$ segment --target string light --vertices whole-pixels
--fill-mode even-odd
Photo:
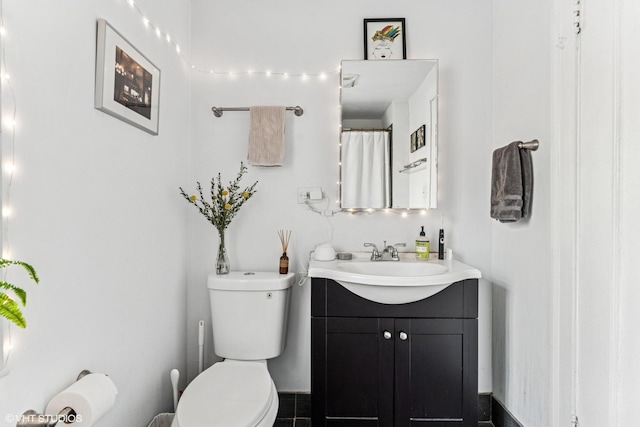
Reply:
[[[190,61],[182,54],[180,46],[169,34],[162,31],[155,23],[151,22],[147,16],[133,0],[127,0],[128,5],[140,16],[144,27],[153,29],[158,38],[164,38],[165,41],[174,47],[177,53],[186,64],[195,72],[206,73],[214,76],[221,75],[225,75],[231,79],[240,76],[249,76],[260,75],[268,78],[273,77],[281,77],[284,81],[293,78],[298,78],[303,81],[307,81],[311,78],[315,77],[320,81],[324,81],[328,80],[329,75],[339,74],[341,68],[337,67],[332,70],[316,72],[314,73],[307,72],[273,71],[274,70],[258,71],[250,70],[242,72],[226,71],[201,68]],[[0,35],[2,30],[0,26]]]
[[[0,72],[3,98],[2,125],[6,130],[1,136],[0,142],[0,149],[4,160],[2,168],[6,178],[1,180],[0,199],[2,203],[2,238],[0,245],[2,258],[11,259],[12,255],[10,250],[9,231],[9,220],[11,212],[11,193],[14,174],[16,170],[15,155],[15,149],[17,114],[16,99],[6,61],[6,28],[4,24],[4,9],[2,0],[0,0]],[[3,369],[0,369],[0,378],[9,373],[8,363],[13,347],[11,333],[11,323],[2,326],[5,332],[4,339],[1,343],[0,354],[3,358]],[[3,268],[2,278],[6,281],[7,270]],[[5,115],[4,109],[11,109],[11,114]],[[7,93],[10,103],[3,100]]]
[[[2,181],[2,243],[1,245],[3,258],[9,258],[9,220],[12,211],[11,206],[11,192],[14,175],[16,171],[15,152],[15,145],[17,121],[17,114],[15,94],[11,84],[11,80],[6,61],[5,41],[7,32],[4,23],[3,8],[2,1],[0,0],[0,34],[1,38],[0,76],[2,76],[2,83],[4,91],[9,95],[10,102],[4,102],[5,105],[10,105],[11,111],[7,113],[2,112],[2,123],[3,127],[6,131],[2,136],[2,154],[5,159],[2,166],[6,179]],[[6,274],[6,270],[2,273]]]

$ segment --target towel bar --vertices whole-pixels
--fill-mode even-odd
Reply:
[[[539,141],[536,139],[533,140],[528,142],[523,142],[518,145],[519,148],[524,149],[528,149],[534,151],[536,151],[539,147]]]
[[[399,173],[403,173],[415,168],[424,163],[427,162],[427,158],[425,157],[405,165],[403,169],[399,171]]]
[[[215,107],[214,105],[211,109],[215,117],[221,117],[224,111],[249,111],[249,107]],[[303,115],[304,111],[299,105],[294,107],[286,107],[286,111],[294,111],[295,116],[299,116]]]

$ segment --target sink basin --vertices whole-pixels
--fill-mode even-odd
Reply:
[[[384,261],[380,262],[366,261],[352,261],[337,264],[337,268],[342,271],[349,273],[373,276],[396,277],[416,277],[438,275],[445,273],[448,269],[445,265],[434,262],[417,261],[412,263],[408,261],[404,262]]]
[[[475,268],[455,260],[443,260],[431,259],[427,261],[415,259],[412,253],[400,253],[400,261],[370,261],[370,253],[356,253],[352,260],[317,261],[311,259],[309,267],[309,277],[333,279],[351,292],[368,300],[386,304],[402,304],[417,301],[433,295],[441,291],[453,283],[467,279],[481,277],[481,272]]]

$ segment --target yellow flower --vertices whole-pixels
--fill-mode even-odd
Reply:
[[[245,192],[242,193],[242,197],[246,199],[251,195],[249,193],[245,191]]]
[[[195,195],[191,195],[190,198],[190,199],[192,202],[196,201],[196,197]]]
[[[224,207],[226,210],[230,210],[231,208],[231,204],[227,203],[226,203]]]
[[[225,196],[229,194],[229,192],[227,190],[223,190],[222,193],[223,196]]]

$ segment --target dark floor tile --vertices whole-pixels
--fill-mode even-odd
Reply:
[[[296,418],[295,421],[294,427],[310,427],[312,426],[310,418]]]
[[[482,421],[478,423],[478,427],[494,427],[494,425],[490,422]]]
[[[294,419],[292,418],[277,418],[275,422],[273,427],[294,427]]]
[[[296,397],[295,393],[279,393],[279,406],[277,416],[277,418],[287,419],[291,418],[292,420],[295,416],[296,404]]]
[[[311,418],[311,395],[304,393],[296,393],[296,403],[295,418]]]

